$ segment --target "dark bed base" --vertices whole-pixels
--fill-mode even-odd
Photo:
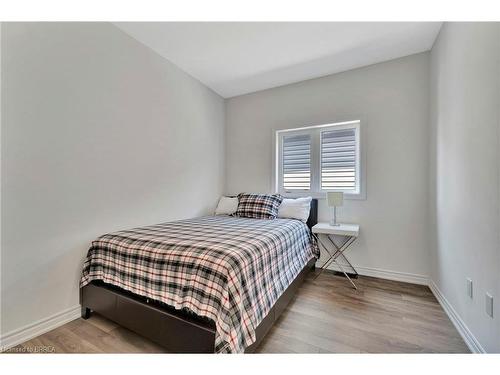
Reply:
[[[113,321],[163,346],[168,352],[177,353],[213,353],[215,342],[215,325],[213,321],[199,317],[192,313],[176,310],[166,305],[125,291],[101,282],[93,282],[80,289],[80,302],[82,306],[82,318],[88,319],[92,310]],[[308,263],[285,291],[256,329],[256,342],[245,349],[245,354],[254,352],[264,337],[292,299],[296,291],[302,283],[306,275],[315,266],[315,258]]]

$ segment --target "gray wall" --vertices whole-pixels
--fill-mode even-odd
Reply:
[[[269,192],[273,190],[273,146],[275,130],[360,119],[367,164],[367,200],[348,200],[339,211],[340,221],[359,223],[361,228],[360,238],[349,253],[349,258],[366,273],[384,270],[427,276],[428,272],[428,145],[428,53],[423,53],[359,69],[228,99],[226,106],[226,193],[249,191]],[[323,198],[320,202],[320,220],[328,220],[330,216]]]
[[[433,281],[487,352],[500,352],[500,244],[499,237],[500,229],[499,210],[500,188],[499,184],[500,168],[499,140],[500,124],[500,23],[445,23],[431,52],[431,110],[430,114],[432,148],[431,153],[430,206],[431,217],[430,228],[433,232],[433,241],[431,249],[431,274]],[[485,314],[485,295],[487,291],[493,294],[496,303],[493,319]],[[474,283],[474,299],[469,299],[466,294],[466,277],[472,278]]]
[[[2,136],[1,148],[2,188],[1,330],[3,334],[78,305],[78,286],[82,263],[91,240],[104,232],[176,219],[203,215],[213,210],[223,189],[224,179],[224,101],[218,95],[112,25],[105,23],[47,23],[17,24],[3,23],[2,28]]]

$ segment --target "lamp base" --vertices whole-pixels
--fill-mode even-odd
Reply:
[[[338,224],[336,218],[337,217],[336,212],[336,206],[333,206],[332,209],[332,214],[330,222],[330,226],[340,226],[339,222]]]

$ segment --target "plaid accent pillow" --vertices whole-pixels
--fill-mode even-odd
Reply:
[[[238,196],[238,207],[234,215],[241,217],[260,219],[275,219],[278,214],[278,210],[284,197],[278,194],[256,194],[240,193]]]

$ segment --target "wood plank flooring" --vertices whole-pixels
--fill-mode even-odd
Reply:
[[[469,353],[467,347],[428,287],[361,276],[356,282],[359,289],[354,291],[346,279],[327,271],[315,278],[318,271],[310,273],[294,299],[263,341],[257,351],[263,353]],[[164,349],[152,342],[94,313],[89,320],[78,319],[16,347],[12,352],[35,351],[42,346],[49,347],[55,353],[162,353]]]

